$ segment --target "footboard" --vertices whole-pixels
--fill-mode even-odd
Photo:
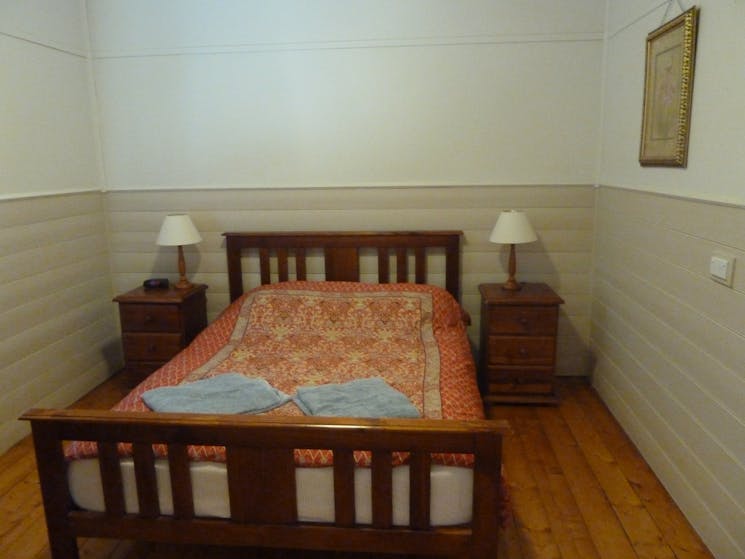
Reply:
[[[31,422],[52,555],[54,559],[78,559],[77,537],[99,537],[160,542],[391,553],[413,553],[467,557],[496,557],[500,504],[501,435],[507,425],[494,421],[445,421],[392,419],[300,418],[140,413],[82,410],[30,410],[21,418]],[[466,526],[435,528],[430,523],[430,470],[432,453],[462,453],[474,455],[472,522]],[[328,449],[333,452],[334,522],[310,523],[297,521],[294,448]],[[195,516],[187,447],[196,444],[225,446],[230,510],[230,519],[203,518]],[[75,509],[68,487],[63,442],[67,440],[97,441],[105,512],[99,513]],[[409,451],[409,526],[392,525],[392,452]],[[355,522],[354,450],[371,452],[372,524],[362,526]],[[139,514],[128,514],[125,510],[117,445],[120,441],[132,444]],[[165,515],[159,510],[153,444],[167,445],[174,514]]]

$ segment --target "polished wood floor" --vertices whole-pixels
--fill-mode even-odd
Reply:
[[[561,401],[560,406],[501,406],[490,409],[490,416],[509,420],[514,430],[504,441],[504,464],[513,504],[513,517],[501,534],[499,559],[712,559],[711,555],[642,458],[591,388],[579,381],[563,380],[560,387]],[[31,442],[25,439],[0,457],[0,556],[4,559],[41,559],[50,558]],[[88,539],[80,541],[81,559],[187,559],[308,558],[349,557],[345,554],[261,552],[231,549],[151,545],[133,542]],[[122,397],[127,390],[121,378],[116,376],[78,402],[75,407],[108,407]],[[376,555],[354,555],[359,558],[378,559]]]

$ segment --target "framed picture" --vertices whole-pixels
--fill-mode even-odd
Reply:
[[[698,8],[694,7],[650,33],[646,41],[646,65],[642,128],[639,160],[642,166],[663,166],[686,167],[687,161],[698,15]]]

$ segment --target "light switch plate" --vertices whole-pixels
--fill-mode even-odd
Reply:
[[[709,271],[710,276],[713,280],[728,286],[732,286],[733,275],[734,271],[735,257],[727,254],[717,252],[712,255],[710,259]]]

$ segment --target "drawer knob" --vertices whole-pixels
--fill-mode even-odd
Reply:
[[[149,323],[153,322],[153,319],[152,315],[148,315],[150,314],[146,315],[145,315],[144,319],[144,323]]]
[[[522,316],[519,320],[519,322],[523,325],[527,325],[528,323],[528,318],[524,316]]]
[[[150,344],[148,347],[148,351],[151,352],[155,352],[157,348],[158,347],[154,344]]]
[[[528,352],[528,350],[524,347],[520,347],[519,350],[519,354],[524,357],[527,356]]]

